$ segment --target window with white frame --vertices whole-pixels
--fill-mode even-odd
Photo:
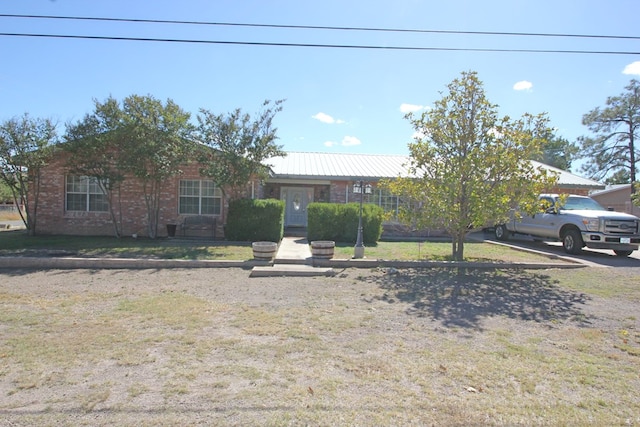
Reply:
[[[394,195],[387,190],[378,188],[376,188],[373,196],[371,202],[376,204],[383,208],[384,212],[388,213],[392,213],[392,217],[397,217],[400,201],[398,196]]]
[[[179,205],[178,210],[180,214],[211,215],[217,215],[221,214],[222,196],[221,190],[216,186],[212,180],[181,180],[179,186]]]
[[[100,185],[97,178],[84,176],[68,175],[66,178],[66,211],[73,211],[98,212],[108,212],[108,202],[107,197]]]
[[[391,213],[391,218],[397,218],[399,212],[399,208],[405,203],[399,196],[393,194],[388,190],[377,187],[373,187],[373,193],[369,195],[364,195],[363,203],[369,203],[377,205],[381,207],[385,213]],[[352,185],[348,190],[350,192],[349,196],[349,200],[358,203],[360,200],[361,194],[354,193]]]

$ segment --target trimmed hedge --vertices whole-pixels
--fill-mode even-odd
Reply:
[[[310,203],[307,208],[308,218],[307,236],[309,241],[316,240],[329,240],[346,243],[355,243],[357,239],[359,212],[360,207],[359,203],[340,204],[332,203]],[[364,203],[362,220],[363,230],[363,243],[368,244],[375,244],[379,239],[382,233],[383,209],[376,205]]]
[[[284,234],[284,213],[285,205],[283,201],[271,199],[264,200],[248,199],[239,199],[230,201],[229,206],[227,222],[225,230],[225,239],[235,241],[266,241],[279,242],[282,238]]]

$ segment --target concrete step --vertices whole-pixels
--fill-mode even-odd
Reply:
[[[307,265],[285,264],[275,264],[272,266],[257,266],[253,268],[250,274],[250,277],[280,277],[284,276],[291,277],[302,277],[325,276],[333,276],[335,273],[333,269],[324,267],[314,267]]]

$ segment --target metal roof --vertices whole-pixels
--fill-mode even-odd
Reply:
[[[375,180],[383,178],[394,178],[400,176],[406,176],[409,157],[400,155],[343,154],[337,153],[299,152],[287,152],[287,156],[272,158],[264,163],[271,166],[274,178],[309,179],[360,179]]]
[[[405,155],[344,154],[340,153],[302,152],[287,152],[286,157],[277,157],[269,159],[266,164],[271,166],[273,179],[322,180],[350,180],[365,179],[371,181],[386,178],[394,178],[400,176],[408,176],[409,157]],[[536,161],[531,162],[536,167],[540,167],[559,173],[559,185],[566,188],[582,188],[599,189],[606,188],[603,184]]]
[[[596,191],[592,193],[591,192],[591,196],[597,196],[623,190],[630,190],[631,184],[615,184],[617,185],[612,185],[608,186],[603,190]]]
[[[558,185],[562,187],[569,188],[604,189],[605,185],[597,181],[582,177],[560,169],[532,160],[531,163],[536,167],[541,167],[559,174],[558,179]]]

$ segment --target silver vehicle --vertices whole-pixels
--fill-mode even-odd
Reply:
[[[576,254],[580,253],[583,247],[598,249],[610,249],[620,256],[628,256],[640,246],[640,219],[634,215],[606,210],[594,200],[585,196],[569,195],[564,202],[560,204],[561,197],[556,194],[542,194],[539,198],[542,211],[531,216],[514,210],[510,213],[510,219],[507,223],[495,225],[495,235],[498,240],[506,240],[513,234],[531,235],[534,239],[562,241],[566,253]]]

